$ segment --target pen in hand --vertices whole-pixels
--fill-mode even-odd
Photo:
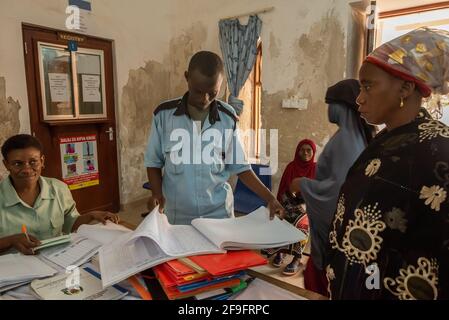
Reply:
[[[22,233],[24,233],[29,243],[30,242],[31,242],[28,234],[27,231],[26,225],[23,224],[22,227]],[[34,250],[32,247],[31,250],[33,253],[34,255]]]
[[[24,233],[28,241],[30,242],[30,239],[28,235],[26,226],[23,224],[22,227],[22,233]]]

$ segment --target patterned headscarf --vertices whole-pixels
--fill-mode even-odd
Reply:
[[[423,27],[412,31],[402,36],[388,42],[379,47],[366,58],[366,61],[375,64],[394,76],[398,77],[405,80],[414,82],[424,97],[428,97],[432,92],[438,94],[445,94],[449,93],[449,32],[443,30],[433,29]]]

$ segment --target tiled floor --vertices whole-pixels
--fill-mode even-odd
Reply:
[[[142,220],[141,214],[145,212],[148,212],[147,205],[145,200],[143,200],[131,205],[127,206],[119,212],[119,216],[122,221],[125,221],[130,224],[135,226],[139,225]]]
[[[301,261],[302,263],[301,269],[299,273],[293,276],[284,276],[282,273],[283,268],[291,261],[291,257],[287,257],[283,266],[279,268],[274,267],[270,264],[264,266],[253,268],[259,272],[260,272],[295,286],[299,287],[304,288],[303,270],[307,262],[308,257],[304,256]],[[120,219],[132,225],[137,226],[143,219],[141,216],[141,214],[148,211],[146,201],[140,201],[132,205],[126,206],[123,210],[119,212]]]
[[[270,276],[281,281],[291,284],[298,287],[304,288],[304,282],[303,271],[307,263],[308,257],[303,256],[301,260],[301,264],[300,271],[296,275],[290,276],[286,276],[282,274],[283,268],[291,261],[291,257],[287,257],[284,264],[280,268],[276,268],[269,264],[259,267],[253,269],[259,272]]]

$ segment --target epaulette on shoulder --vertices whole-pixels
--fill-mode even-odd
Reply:
[[[181,99],[177,99],[168,101],[162,103],[155,109],[153,114],[156,115],[160,112],[166,110],[174,109],[178,107],[181,102]]]
[[[219,102],[218,103],[218,110],[224,113],[233,119],[234,123],[238,122],[240,118],[231,111],[224,106],[224,105]]]

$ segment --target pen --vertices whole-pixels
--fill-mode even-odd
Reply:
[[[30,242],[30,239],[27,232],[27,229],[24,223],[22,226],[22,233],[24,233],[28,241]]]
[[[29,243],[30,241],[30,239],[28,235],[26,225],[24,224],[22,224],[22,233],[24,233],[28,241]],[[35,253],[34,248],[31,248],[31,250],[33,254]]]

